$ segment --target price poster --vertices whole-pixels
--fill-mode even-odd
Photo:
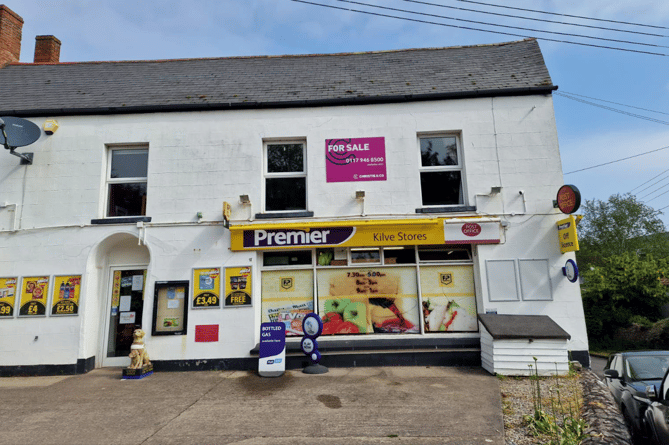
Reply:
[[[11,278],[0,278],[0,318],[7,317],[13,317],[17,285],[18,280],[16,276]]]
[[[46,316],[46,304],[48,293],[49,276],[37,276],[35,277],[24,277],[22,281],[19,316]]]
[[[193,296],[193,308],[205,308],[220,307],[220,278],[221,272],[220,268],[206,268],[202,269],[193,269],[193,285],[194,289]]]
[[[225,307],[229,307],[252,306],[251,287],[252,283],[251,272],[251,267],[225,268]]]
[[[77,315],[78,313],[80,292],[81,288],[81,275],[75,275],[73,276],[55,276],[54,281],[53,295],[52,302],[51,315]]]

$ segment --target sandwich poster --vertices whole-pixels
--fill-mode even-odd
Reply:
[[[48,295],[49,276],[37,276],[35,277],[24,277],[22,281],[19,316],[46,316],[46,303]]]
[[[193,308],[205,308],[220,307],[220,294],[221,272],[220,268],[208,268],[204,269],[193,269],[193,285],[194,289],[193,296]]]
[[[382,136],[381,137],[359,138],[329,139],[325,140],[326,162],[326,178],[328,183],[333,182],[383,181],[387,180],[386,171],[385,140]]]
[[[11,278],[0,278],[0,318],[7,317],[13,317],[17,285],[18,280],[16,276]]]
[[[420,268],[420,278],[421,282],[423,319],[425,332],[478,332],[478,326],[473,274],[473,267],[464,265],[460,266],[426,266]]]
[[[81,286],[81,275],[76,275],[74,276],[56,276],[54,279],[54,285],[51,312],[51,315],[78,315],[79,301]]]

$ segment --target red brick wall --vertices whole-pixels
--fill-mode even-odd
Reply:
[[[61,44],[60,40],[53,36],[47,35],[49,36],[37,36],[36,40],[34,58],[34,63],[55,63],[59,62],[60,50]]]
[[[21,46],[23,19],[14,12],[4,5],[0,5],[0,68],[10,63],[19,61]]]

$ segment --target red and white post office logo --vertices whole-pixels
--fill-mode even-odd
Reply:
[[[470,237],[474,237],[479,235],[482,231],[482,229],[480,225],[476,223],[466,223],[464,224],[463,224],[461,229],[463,234]]]

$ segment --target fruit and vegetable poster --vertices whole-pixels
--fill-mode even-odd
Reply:
[[[261,279],[261,292],[262,296],[261,313],[263,323],[274,322],[282,322],[285,326],[286,336],[303,336],[302,321],[306,315],[314,311],[313,297],[314,299],[313,270],[286,270],[284,271],[263,271]]]
[[[37,276],[35,277],[24,277],[22,281],[19,316],[46,316],[46,304],[48,293],[49,276]]]
[[[0,318],[4,318],[13,317],[18,277],[12,277],[10,278],[0,278]]]
[[[193,308],[220,308],[220,294],[221,272],[220,268],[206,268],[202,269],[193,269]]]
[[[451,266],[429,266],[420,268],[420,276],[423,307],[422,309],[425,326],[425,332],[473,332],[478,331],[477,311],[474,285],[473,266],[463,265],[455,265]]]
[[[415,267],[378,267],[373,268],[319,270],[317,274],[319,313],[324,322],[323,335],[336,334],[408,333],[420,333],[416,275]]]
[[[234,268],[225,268],[225,300],[224,307],[237,307],[252,306],[252,282],[251,267],[234,267]]]
[[[54,279],[54,286],[52,302],[51,315],[78,315],[80,293],[81,289],[81,275],[75,275],[73,276],[56,276]]]

